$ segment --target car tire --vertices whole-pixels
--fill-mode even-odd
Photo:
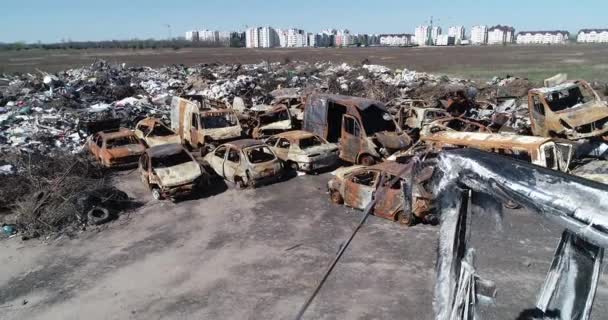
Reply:
[[[298,171],[299,169],[299,167],[297,163],[295,162],[289,162],[288,164],[290,168],[294,171]]]
[[[503,206],[508,209],[515,210],[521,208],[521,205],[512,200],[508,200],[507,202],[503,202]]]
[[[161,192],[159,188],[157,187],[153,187],[152,190],[152,195],[155,200],[163,200],[163,197]]]
[[[401,210],[399,211],[398,211],[396,215],[396,219],[400,224],[408,226],[413,226],[415,223],[415,218],[413,214],[411,212],[407,213],[405,211]]]
[[[88,211],[87,214],[87,221],[89,225],[100,225],[105,223],[111,220],[111,216],[109,212],[106,208],[98,207],[94,207]]]
[[[331,201],[335,204],[340,204],[340,205],[344,203],[344,200],[338,190],[334,190],[330,191],[330,197]]]
[[[359,164],[366,166],[370,166],[375,164],[376,162],[374,158],[370,155],[362,155],[359,159]]]

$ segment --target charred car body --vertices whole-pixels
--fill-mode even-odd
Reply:
[[[204,157],[205,163],[208,166],[218,175],[231,182],[236,184],[238,188],[254,187],[260,184],[276,181],[281,178],[283,171],[283,167],[282,163],[271,149],[265,144],[257,140],[247,139],[243,139],[221,145]]]
[[[339,204],[343,203],[350,207],[363,210],[375,199],[375,203],[372,210],[374,215],[402,223],[409,226],[413,225],[417,220],[436,224],[437,218],[433,212],[432,195],[426,190],[426,186],[433,174],[433,168],[428,166],[414,175],[417,162],[413,161],[406,164],[389,161],[371,166],[358,166],[339,168],[335,173],[336,177],[328,182],[328,187],[332,202]],[[408,207],[404,204],[409,202]]]
[[[315,134],[305,131],[297,130],[282,133],[272,136],[265,141],[280,159],[293,169],[303,171],[310,172],[333,166],[339,161],[339,150],[336,144],[330,143]]]
[[[151,147],[166,144],[181,143],[180,136],[162,123],[160,119],[154,118],[145,118],[137,123],[135,127],[135,134],[146,146]]]
[[[334,143],[339,143],[340,149],[340,158],[351,163],[370,165],[388,156],[395,151],[408,147],[412,141],[410,137],[399,128],[393,118],[387,111],[385,105],[381,102],[362,98],[336,95],[314,94],[307,98],[304,113],[303,129],[316,134],[328,141]]]
[[[563,137],[573,140],[603,136],[608,132],[608,105],[600,99],[598,95],[585,80],[574,80],[562,83],[555,86],[530,90],[528,96],[528,102],[532,131],[534,135],[546,137]]]
[[[105,167],[112,167],[136,165],[139,158],[146,148],[137,138],[133,131],[125,128],[111,131],[102,131],[93,135],[87,142],[88,148],[93,157],[101,163]]]
[[[180,144],[166,144],[158,146],[152,147],[146,150],[140,159],[138,168],[142,181],[152,192],[153,197],[158,200],[165,198],[175,198],[181,196],[189,195],[199,187],[203,187],[208,184],[208,174],[201,167],[191,154]]]
[[[229,109],[217,102],[211,101],[200,96],[186,96],[182,97],[174,97],[172,101],[171,110],[171,129],[178,133],[181,138],[183,144],[192,149],[201,148],[204,150],[211,149],[223,142],[240,138],[242,134],[242,129],[236,114],[233,109]]]

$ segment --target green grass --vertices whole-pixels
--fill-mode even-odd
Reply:
[[[558,73],[567,73],[569,79],[584,79],[590,81],[599,81],[608,82],[608,69],[601,65],[579,64],[557,64],[553,65],[539,65],[527,67],[512,65],[502,65],[495,68],[487,68],[458,66],[450,67],[442,72],[452,76],[468,79],[485,81],[490,79],[495,76],[504,77],[508,75],[514,76],[522,78],[526,78],[535,83],[542,83],[543,80]]]

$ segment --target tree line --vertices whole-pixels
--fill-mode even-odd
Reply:
[[[23,42],[5,43],[0,43],[0,51],[14,51],[40,49],[44,50],[91,49],[152,49],[171,48],[175,50],[183,48],[227,47],[240,47],[244,46],[244,41],[237,37],[233,37],[229,41],[217,42],[195,41],[189,41],[181,39],[165,40],[157,40],[153,39],[141,40],[136,39],[130,40],[89,41],[64,41],[57,43],[27,43]]]

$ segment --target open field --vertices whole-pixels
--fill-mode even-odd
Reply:
[[[215,48],[144,50],[87,50],[73,51],[67,50],[0,52],[0,72],[33,72],[37,68],[53,72],[90,63],[96,59],[103,59],[114,62],[124,62],[131,65],[161,66],[168,64],[180,64],[191,65],[201,63],[257,63],[264,60],[283,62],[287,60],[325,61],[360,63],[367,58],[371,63],[397,68],[406,68],[419,71],[442,73],[473,79],[486,79],[496,76],[513,75],[537,81],[560,72],[566,72],[573,78],[580,78],[608,82],[608,45],[568,45],[566,46],[538,46],[411,48],[320,48],[272,49]]]
[[[0,241],[0,308],[3,319],[292,319],[360,217],[360,213],[331,203],[325,190],[330,174],[294,177],[287,181],[253,190],[239,190],[223,185],[201,199],[177,203],[154,201],[134,172],[124,172],[117,180],[117,186],[148,203],[136,211],[98,229],[80,234],[76,239],[61,238],[45,245],[36,240],[25,242],[15,239]],[[419,225],[410,228],[372,216],[359,232],[306,314],[304,319],[433,319],[432,303],[438,227]],[[480,310],[484,319],[514,319],[521,311],[532,307],[550,263],[560,232],[559,228],[522,210],[515,210],[505,215],[501,228],[496,229],[495,221],[483,218],[483,212],[475,221],[487,232],[485,236],[475,235],[471,240],[477,247],[480,276],[496,282],[498,289],[496,306]],[[593,310],[596,320],[608,311],[608,284],[605,272],[601,279]]]

